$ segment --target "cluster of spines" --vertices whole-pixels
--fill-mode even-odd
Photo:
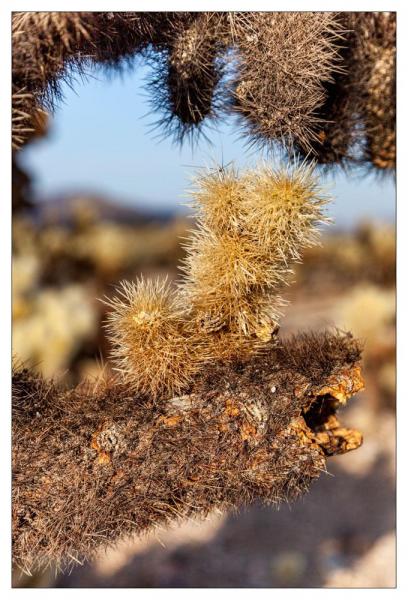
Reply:
[[[325,220],[322,210],[328,199],[317,185],[311,168],[303,166],[290,171],[285,169],[275,170],[265,164],[257,169],[249,170],[241,176],[232,170],[219,170],[199,178],[197,191],[193,192],[196,206],[201,206],[197,227],[186,247],[188,253],[183,268],[185,278],[180,287],[186,302],[208,331],[214,322],[214,330],[222,331],[237,336],[237,345],[251,337],[254,342],[269,340],[277,326],[283,301],[277,294],[282,285],[289,282],[292,263],[298,261],[302,249],[317,242],[316,225]]]
[[[12,140],[14,149],[18,149],[27,142],[35,128],[35,114],[40,109],[52,110],[56,101],[61,95],[61,82],[65,80],[71,81],[76,74],[83,74],[85,69],[92,64],[120,68],[123,62],[144,51],[153,42],[162,38],[177,20],[177,13],[145,13],[125,12],[121,13],[99,12],[17,12],[13,14],[12,29],[13,51],[13,121]]]
[[[134,283],[124,281],[118,289],[119,295],[105,302],[113,309],[108,315],[107,326],[113,348],[112,356],[116,369],[120,374],[122,380],[139,392],[154,398],[164,395],[173,395],[178,393],[189,384],[204,356],[198,340],[184,318],[176,296],[167,280],[146,280],[141,278]]]
[[[153,71],[150,81],[153,109],[162,112],[157,125],[179,142],[203,132],[203,125],[224,111],[234,113],[240,117],[243,133],[250,142],[271,148],[279,141],[289,153],[315,159],[319,163],[330,165],[363,164],[388,172],[395,167],[395,59],[396,13],[269,12],[201,13],[181,12],[149,13],[127,12],[28,12],[13,14],[13,148],[18,149],[30,138],[38,109],[52,109],[61,91],[61,81],[83,72],[90,64],[117,68],[137,55],[151,59]]]
[[[371,28],[372,34],[365,47],[366,59],[369,69],[369,75],[367,79],[367,101],[365,107],[365,129],[366,135],[365,160],[373,164],[380,169],[395,169],[396,161],[396,134],[395,130],[396,110],[396,13],[376,13],[372,18],[373,22]]]
[[[165,135],[171,135],[177,143],[182,143],[186,137],[192,139],[202,131],[204,123],[215,118],[222,107],[223,97],[221,82],[226,64],[221,51],[225,49],[224,41],[225,13],[187,13],[175,23],[171,35],[160,42],[153,45],[154,52],[150,55],[152,71],[149,81],[152,110],[161,114],[156,126],[161,128]]]
[[[233,109],[242,119],[243,132],[255,143],[270,144],[280,140],[290,149],[295,139],[301,139],[305,147],[310,147],[316,135],[316,128],[319,121],[315,114],[325,99],[324,83],[332,80],[334,74],[340,67],[338,44],[345,30],[335,13],[301,12],[272,13],[239,13],[236,18],[236,45],[238,53],[238,64],[235,87],[232,96]]]
[[[317,135],[310,145],[304,143],[301,136],[297,137],[294,144],[296,152],[302,156],[312,156],[321,164],[347,166],[353,164],[368,166],[372,165],[381,171],[389,172],[395,169],[396,155],[395,132],[396,101],[395,90],[396,22],[396,13],[372,12],[348,13],[339,13],[338,18],[345,30],[344,39],[339,45],[342,69],[333,73],[333,80],[324,83],[326,99],[316,112],[319,122],[315,130]]]
[[[113,358],[117,368],[128,383],[142,392],[156,397],[173,394],[187,389],[195,374],[208,360],[240,358],[262,350],[275,335],[284,302],[278,292],[290,281],[292,263],[299,261],[302,249],[317,243],[317,226],[326,221],[323,210],[328,198],[319,187],[311,167],[303,165],[291,170],[283,169],[275,170],[265,164],[258,168],[240,174],[231,167],[211,170],[199,176],[193,195],[193,204],[198,210],[197,226],[185,244],[187,255],[181,268],[183,275],[175,293],[167,283],[139,280],[136,284],[122,283],[121,296],[109,301],[112,309],[108,323],[108,331],[114,347]]]

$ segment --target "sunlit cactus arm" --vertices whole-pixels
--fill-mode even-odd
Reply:
[[[310,166],[299,165],[291,169],[273,169],[265,164],[240,174],[232,168],[217,169],[199,176],[193,194],[193,205],[198,212],[198,227],[186,242],[187,256],[182,267],[183,277],[179,287],[181,295],[191,310],[191,318],[207,333],[206,340],[215,356],[225,356],[223,337],[227,340],[230,354],[248,352],[248,341],[252,339],[253,351],[270,340],[276,330],[284,303],[280,295],[283,286],[290,284],[293,264],[299,261],[303,248],[318,244],[320,224],[329,222],[324,209],[330,198],[319,186],[317,177]]]

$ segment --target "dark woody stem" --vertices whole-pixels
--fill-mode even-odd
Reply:
[[[13,456],[14,494],[13,511],[14,561],[25,570],[55,562],[63,568],[71,561],[91,558],[97,550],[112,545],[123,535],[140,534],[160,524],[191,515],[205,516],[213,509],[236,509],[257,500],[272,504],[294,499],[307,491],[310,484],[325,468],[327,456],[348,451],[361,445],[361,436],[358,432],[340,427],[335,415],[336,409],[363,386],[359,367],[360,351],[357,343],[349,336],[322,334],[300,336],[279,344],[260,357],[253,357],[245,363],[220,364],[210,367],[198,377],[188,394],[163,401],[134,397],[119,381],[82,385],[67,391],[24,370],[16,371],[13,378]]]

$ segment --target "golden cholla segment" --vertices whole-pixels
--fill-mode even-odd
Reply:
[[[202,173],[196,177],[194,189],[190,192],[193,199],[191,203],[192,207],[196,210],[199,218],[203,224],[215,233],[232,232],[240,233],[242,226],[242,194],[243,192],[242,183],[237,170],[232,167],[228,168],[220,167]]]
[[[296,261],[300,260],[300,251],[307,247],[316,245],[318,241],[318,224],[331,222],[323,215],[323,209],[329,201],[329,197],[319,185],[316,177],[313,172],[313,167],[304,165],[290,170],[284,168],[275,170],[265,163],[263,166],[250,172],[247,177],[246,192],[243,203],[246,227],[252,240],[269,256],[274,263]]]
[[[197,368],[197,358],[200,351],[200,345],[188,331],[177,304],[176,298],[166,280],[147,281],[140,279],[135,283],[124,282],[119,290],[120,295],[107,302],[113,310],[109,313],[107,328],[113,347],[112,355],[116,368],[127,383],[141,393],[150,394],[154,397],[171,395],[177,393],[188,385]]]
[[[183,277],[176,292],[164,281],[149,282],[142,279],[134,284],[123,282],[120,295],[108,303],[113,309],[109,316],[108,329],[113,346],[113,360],[126,382],[137,390],[155,397],[169,396],[186,389],[199,369],[210,360],[242,358],[264,350],[276,335],[284,301],[280,295],[281,287],[290,282],[293,263],[299,261],[302,249],[318,242],[318,224],[326,222],[324,208],[328,199],[319,186],[312,168],[300,164],[291,170],[280,169],[274,170],[265,164],[240,174],[232,167],[215,169],[198,177],[193,203],[198,213],[197,225],[185,246],[187,255],[182,266]]]
[[[198,212],[198,226],[186,244],[187,256],[182,267],[184,278],[179,287],[186,306],[191,307],[191,317],[204,332],[217,333],[217,342],[225,356],[225,345],[221,342],[224,334],[235,351],[240,348],[246,353],[247,340],[251,338],[254,350],[269,342],[277,326],[283,302],[279,295],[280,288],[290,280],[292,263],[300,260],[300,252],[305,247],[315,245],[318,240],[318,224],[329,221],[324,215],[324,208],[329,199],[318,185],[312,168],[301,164],[292,169],[273,169],[265,164],[241,174],[232,168],[215,169],[197,179],[197,188],[193,193],[193,206]],[[214,350],[213,339],[206,339],[207,344]]]

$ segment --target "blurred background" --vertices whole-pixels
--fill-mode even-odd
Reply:
[[[335,200],[327,210],[335,223],[322,231],[322,246],[307,251],[285,295],[289,302],[281,329],[282,337],[301,330],[337,327],[350,330],[364,342],[364,370],[367,388],[352,401],[342,419],[363,431],[364,445],[357,451],[329,461],[329,475],[323,475],[304,499],[278,510],[255,506],[236,515],[214,514],[204,522],[188,521],[138,540],[123,540],[116,549],[100,556],[97,561],[63,575],[50,572],[30,577],[15,572],[16,586],[75,587],[393,587],[395,581],[395,181],[364,173],[321,173]],[[13,355],[44,373],[72,385],[110,369],[106,361],[109,351],[103,332],[105,306],[99,299],[112,293],[119,280],[159,274],[177,278],[177,263],[183,255],[181,240],[195,224],[187,205],[189,188],[196,169],[233,162],[237,167],[248,167],[267,157],[245,145],[233,119],[225,119],[193,144],[177,148],[154,127],[160,116],[151,113],[144,86],[148,71],[142,63],[125,73],[109,77],[101,70],[90,72],[86,81],[78,81],[74,91],[67,86],[57,111],[13,162]]]

